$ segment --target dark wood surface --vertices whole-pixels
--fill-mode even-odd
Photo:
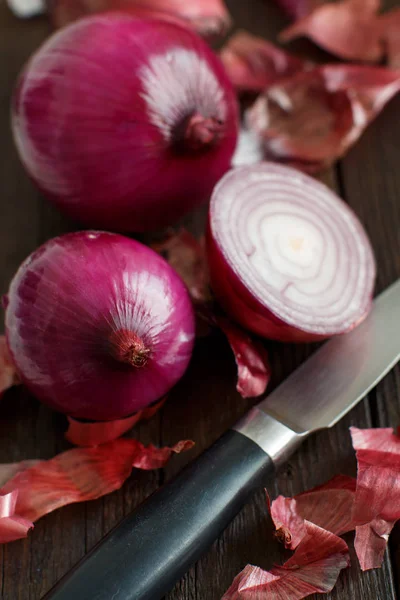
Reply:
[[[232,357],[223,339],[201,340],[197,345],[189,372],[174,391],[162,411],[149,422],[136,427],[133,434],[145,443],[165,444],[189,437],[196,441],[196,448],[190,453],[174,458],[163,472],[134,472],[120,491],[93,502],[65,507],[39,521],[27,540],[0,546],[1,599],[6,600],[37,600],[115,524],[131,509],[212,442],[253,403],[240,398],[235,390],[235,370]],[[23,172],[12,142],[9,123],[10,96],[15,79],[23,63],[50,31],[45,18],[24,22],[10,15],[4,0],[0,1],[0,293],[4,293],[15,270],[30,252],[47,239],[77,226],[67,221],[40,196]],[[396,97],[338,167],[325,175],[325,181],[337,188],[362,219],[372,240],[378,263],[378,291],[400,276],[400,97]],[[292,495],[323,482],[338,472],[355,474],[355,461],[348,430],[349,426],[395,426],[399,423],[400,369],[396,368],[365,400],[331,431],[319,433],[308,441],[278,476],[270,493]],[[264,497],[261,489],[210,550],[168,596],[168,600],[218,600],[238,572],[249,562],[267,568],[284,557],[282,551],[272,536],[272,527],[266,512]],[[63,438],[64,419],[41,405],[21,389],[9,391],[2,402],[0,416],[0,463],[30,458],[48,458],[69,447]],[[394,600],[398,591],[397,574],[400,570],[400,531],[395,529],[382,569],[361,573],[355,558],[351,568],[341,574],[336,588],[326,599],[357,600]],[[271,0],[229,0],[229,4],[236,23],[254,33],[273,39],[285,21]],[[311,347],[269,344],[274,373],[271,389],[311,353]],[[319,55],[309,44],[299,44],[300,51]],[[199,221],[192,221],[192,227],[199,229]]]

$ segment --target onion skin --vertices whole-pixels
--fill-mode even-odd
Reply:
[[[216,188],[211,200],[206,240],[209,270],[212,289],[220,304],[233,319],[245,328],[263,337],[284,342],[316,342],[331,336],[343,333],[357,326],[367,315],[371,307],[376,270],[373,253],[363,228],[349,208],[344,208],[364,247],[365,255],[363,267],[366,271],[365,296],[358,311],[354,313],[352,321],[344,327],[338,324],[334,327],[323,330],[312,323],[305,327],[299,322],[291,322],[281,317],[266,303],[261,302],[250,285],[246,285],[229,257],[229,251],[221,245],[215,223],[216,202],[222,201],[221,189],[226,186],[226,194],[234,193],[227,183],[235,177],[240,178],[250,186],[255,184],[251,179],[252,172],[257,178],[257,170],[266,172],[270,169],[277,172],[279,177],[293,179],[299,187],[304,187],[307,181],[312,186],[322,190],[324,186],[291,168],[268,163],[251,167],[242,167],[227,173]],[[246,236],[246,222],[241,222],[241,234]],[[228,207],[224,216],[229,222]],[[331,200],[334,195],[326,188]],[[343,208],[344,204],[336,197],[339,204]],[[268,203],[268,196],[264,191]]]
[[[95,420],[109,420],[120,419],[146,407],[166,394],[183,374],[190,360],[194,338],[194,316],[187,289],[172,268],[152,250],[136,241],[118,235],[101,232],[78,232],[50,240],[26,259],[11,282],[6,313],[6,332],[8,347],[22,381],[36,397],[53,408],[72,417]]]
[[[33,55],[20,76],[14,95],[12,113],[13,134],[20,157],[28,173],[42,192],[68,215],[91,226],[120,231],[142,231],[158,229],[170,224],[209,198],[215,184],[229,168],[236,143],[238,120],[237,100],[220,60],[196,33],[175,23],[136,18],[120,13],[107,13],[85,18],[57,32]]]
[[[90,14],[101,13],[108,11],[119,11],[143,18],[154,18],[171,21],[194,29],[203,37],[210,39],[218,38],[226,34],[233,23],[223,0],[179,0],[47,0],[48,8],[53,24],[57,29]]]
[[[400,72],[384,67],[338,63],[319,66],[297,73],[270,86],[245,112],[245,118],[248,141],[253,147],[253,156],[257,151],[258,146],[265,158],[295,167],[309,174],[319,172],[333,165],[359,138],[371,122],[400,90]],[[328,4],[326,8],[339,6],[339,4]],[[238,140],[243,143],[243,133]]]
[[[264,39],[253,35],[244,30],[239,30],[229,39],[222,49],[220,55],[230,79],[238,92],[261,93],[280,80],[303,70],[308,66],[306,62],[292,55]]]
[[[317,8],[322,4],[324,4],[325,0],[274,0],[286,13],[292,20],[296,20],[304,17],[310,14],[313,10]]]

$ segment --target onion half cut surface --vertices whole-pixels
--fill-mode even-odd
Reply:
[[[361,322],[367,315],[371,306],[376,270],[373,252],[367,236],[356,215],[339,197],[323,184],[289,167],[267,163],[233,169],[224,176],[213,192],[210,207],[207,246],[212,287],[220,303],[231,316],[244,327],[262,336],[283,341],[315,341],[348,331]]]

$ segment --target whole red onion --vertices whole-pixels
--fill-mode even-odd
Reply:
[[[352,210],[326,186],[294,169],[271,163],[234,169],[225,175],[215,189],[211,200],[208,236],[208,254],[211,282],[215,294],[228,313],[243,326],[265,337],[285,341],[311,341],[321,339],[350,330],[364,319],[370,309],[376,271],[373,253],[367,236],[361,224]]]
[[[6,333],[9,349],[22,380],[34,395],[53,408],[74,417],[98,420],[108,420],[121,418],[143,408],[163,396],[182,376],[190,360],[194,338],[194,319],[191,303],[185,286],[174,270],[154,251],[136,241],[115,234],[90,231],[70,234],[50,240],[28,257],[19,269],[11,283],[6,303]]]
[[[50,38],[29,61],[18,82],[13,103],[13,133],[21,159],[31,177],[46,195],[73,217],[96,226],[124,231],[144,231],[168,225],[209,197],[215,184],[229,167],[237,137],[237,102],[220,60],[196,33],[177,24],[149,19],[143,20],[122,14],[108,13],[83,19],[61,30]]]

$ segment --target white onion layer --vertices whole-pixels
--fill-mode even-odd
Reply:
[[[375,264],[370,243],[358,219],[345,203],[323,184],[291,168],[269,163],[231,170],[215,188],[211,204],[211,232],[227,263],[254,297],[279,318],[291,325],[323,335],[350,328],[364,315],[370,302],[375,275]]]

